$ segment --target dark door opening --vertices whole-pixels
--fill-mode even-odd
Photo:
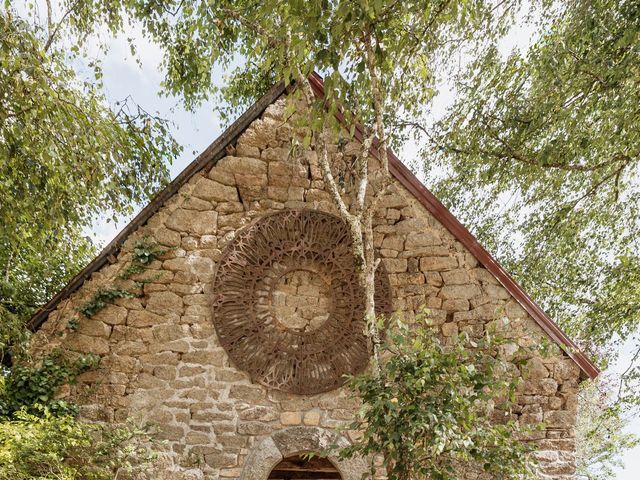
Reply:
[[[342,478],[339,472],[333,464],[327,458],[314,457],[307,460],[298,455],[284,459],[274,467],[269,476],[269,480],[341,480]]]

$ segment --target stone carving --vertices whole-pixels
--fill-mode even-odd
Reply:
[[[344,383],[344,375],[361,372],[367,365],[370,354],[365,331],[363,293],[357,282],[348,227],[336,216],[314,210],[290,210],[265,216],[249,227],[239,231],[222,256],[214,282],[213,310],[215,327],[221,343],[237,366],[247,371],[253,380],[270,387],[297,394],[312,394],[333,390]],[[391,310],[389,281],[382,265],[376,276],[376,302],[378,313],[390,314]]]

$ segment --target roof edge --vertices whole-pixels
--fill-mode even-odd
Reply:
[[[27,328],[36,332],[46,320],[49,314],[54,311],[59,303],[79,288],[95,272],[101,268],[116,255],[129,235],[142,226],[192,177],[212,162],[214,163],[224,156],[227,146],[233,144],[252,122],[261,116],[265,109],[285,92],[286,88],[283,82],[279,82],[274,85],[233,123],[184,169],[142,209],[94,259],[65,285],[61,290],[44,305],[37,310],[27,324]]]
[[[558,344],[564,351],[579,367],[583,378],[594,379],[601,372],[598,368],[561,329],[525,292],[522,288],[478,241],[475,237],[420,181],[399,159],[391,149],[387,149],[387,154],[390,173],[459,241],[468,249],[481,264],[485,267],[531,316],[547,335]],[[322,78],[315,72],[309,77],[314,93],[320,98],[324,98],[324,86]],[[355,134],[356,139],[361,142],[364,138],[362,126],[357,124]],[[370,152],[374,157],[378,157],[378,139],[375,138]],[[348,126],[341,112],[334,114],[339,122]]]
[[[288,90],[282,81],[272,87],[217,138],[173,180],[151,200],[103,250],[83,269],[75,276],[53,297],[34,314],[27,324],[28,328],[35,332],[45,322],[49,314],[54,311],[59,303],[75,291],[95,272],[111,261],[117,255],[128,236],[145,224],[164,204],[173,195],[192,177],[208,165],[215,162],[224,156],[227,146],[233,144],[252,122],[261,116],[267,107]],[[446,229],[472,253],[475,257],[502,285],[519,303],[554,341],[560,345],[568,356],[580,367],[583,377],[594,378],[599,374],[599,369],[536,303],[528,296],[520,286],[462,224],[417,178],[398,158],[389,148],[387,152],[390,172]],[[323,80],[316,72],[308,77],[314,92],[319,98],[324,98],[324,87]],[[356,140],[363,141],[363,127],[357,125],[355,134]],[[370,153],[377,158],[377,139],[375,139]],[[342,124],[347,125],[342,112],[337,112],[336,117]]]

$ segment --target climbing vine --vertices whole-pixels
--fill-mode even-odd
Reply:
[[[71,359],[61,351],[56,351],[44,357],[37,365],[21,363],[13,366],[8,375],[4,377],[3,384],[0,389],[0,417],[13,418],[18,411],[24,411],[36,415],[42,413],[44,409],[55,415],[77,415],[77,405],[55,397],[60,385],[74,383],[78,375],[98,365],[99,359],[96,355],[82,355]]]
[[[152,278],[134,280],[133,283],[136,288],[132,290],[116,283],[111,286],[98,288],[91,298],[78,308],[78,311],[88,318],[90,318],[117,299],[124,298],[131,298],[140,297],[140,289],[147,283],[153,280]],[[145,236],[136,243],[132,250],[132,259],[128,266],[118,275],[118,280],[130,280],[134,275],[138,275],[146,271],[149,266],[162,255],[167,251],[162,249],[154,242]],[[68,325],[72,330],[74,324],[72,320]]]
[[[92,297],[80,307],[77,310],[88,318],[90,318],[107,306],[112,303],[113,300],[121,298],[133,298],[139,295],[122,287],[114,286],[115,287],[98,288]]]
[[[152,433],[148,427],[129,424],[122,425],[90,424],[78,420],[79,405],[59,397],[60,387],[75,383],[77,376],[98,366],[100,357],[92,354],[80,355],[59,349],[38,358],[29,356],[29,334],[23,326],[24,335],[5,335],[0,347],[10,348],[14,359],[13,365],[5,369],[0,376],[0,479],[31,478],[66,480],[84,479],[101,480],[112,479],[117,472],[152,476],[151,465],[157,457]],[[141,297],[142,287],[154,278],[140,278],[153,262],[165,252],[146,237],[138,241],[133,248],[131,261],[111,285],[101,287],[76,310],[88,321],[100,311],[119,298]],[[80,327],[80,319],[75,316],[66,322],[66,329],[74,331]]]
[[[59,387],[65,384],[73,384],[78,375],[97,366],[100,358],[95,355],[68,355],[62,350],[57,350],[36,361],[28,358],[26,354],[22,355],[0,380],[0,417],[12,418],[19,412],[26,412],[32,415],[39,415],[45,413],[53,415],[77,415],[77,404],[56,398]],[[146,271],[151,264],[166,252],[147,237],[143,237],[133,247],[131,260],[113,285],[98,288],[92,296],[76,310],[89,319],[117,299],[140,297],[141,286],[153,279],[138,279],[133,281],[135,291],[120,283]],[[80,327],[80,321],[76,316],[66,322],[67,329],[74,331]],[[20,344],[13,347],[25,353],[28,349],[26,334]]]
[[[130,264],[119,276],[119,278],[126,280],[131,278],[134,275],[144,272],[154,261],[167,252],[167,249],[161,249],[158,244],[150,240],[149,237],[145,236],[136,243],[132,251],[132,259]]]

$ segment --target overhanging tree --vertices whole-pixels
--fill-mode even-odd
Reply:
[[[226,105],[223,109],[227,115],[247,105],[277,80],[298,86],[290,97],[291,105],[302,99],[309,113],[305,124],[311,133],[303,142],[315,149],[326,186],[340,215],[350,228],[360,287],[365,293],[365,308],[375,363],[378,359],[379,334],[374,320],[375,312],[373,289],[377,261],[374,255],[372,221],[377,202],[388,190],[387,147],[399,139],[391,127],[399,115],[417,117],[433,96],[434,62],[460,43],[492,43],[509,23],[511,9],[516,3],[441,0],[433,2],[411,1],[310,2],[177,0],[160,3],[143,0],[99,2],[62,1],[70,10],[73,31],[85,35],[99,24],[104,24],[115,34],[121,32],[128,18],[139,21],[146,35],[164,49],[165,91],[182,96],[187,107],[193,107],[212,95],[219,95]],[[338,110],[345,115],[346,125],[368,125],[361,149],[346,174],[348,182],[340,182],[328,154],[328,145],[343,128],[333,116]],[[321,100],[314,95],[308,78],[316,70],[324,75],[325,97]],[[213,75],[216,67],[232,68],[223,86],[219,87]],[[371,150],[380,162],[380,168],[370,173]]]
[[[640,186],[638,179],[640,156],[640,5],[637,1],[575,0],[557,3],[552,10],[534,9],[539,35],[528,50],[512,52],[506,59],[494,48],[479,56],[457,77],[458,98],[449,113],[430,133],[432,139],[424,153],[425,167],[431,172],[437,195],[450,206],[556,320],[604,367],[613,363],[626,343],[630,362],[616,385],[606,380],[601,388],[610,392],[602,393],[597,416],[589,402],[597,397],[587,390],[582,393],[585,403],[582,411],[599,420],[580,423],[581,442],[587,446],[583,451],[598,453],[579,456],[581,472],[594,478],[611,478],[614,474],[607,464],[633,442],[617,433],[606,434],[625,424],[628,417],[637,413],[640,348],[637,335],[640,324]],[[439,166],[446,167],[447,179],[436,173]]]
[[[58,386],[71,381],[93,363],[87,358],[68,358],[60,351],[31,362],[28,353],[28,334],[24,326],[31,314],[87,262],[95,247],[82,233],[99,215],[107,214],[114,218],[130,213],[136,203],[148,199],[167,178],[167,165],[180,149],[168,132],[167,123],[127,101],[111,107],[101,92],[99,64],[93,64],[93,74],[83,81],[70,66],[82,52],[68,49],[58,39],[68,26],[68,15],[55,16],[49,7],[43,28],[33,18],[21,15],[6,1],[0,16],[0,362],[0,478],[85,479],[108,479],[120,468],[136,473],[146,470],[155,456],[148,444],[148,431],[132,426],[89,425],[75,418],[76,406],[56,397]],[[10,370],[6,368],[11,359],[16,363]]]
[[[440,122],[425,155],[425,165],[434,172],[434,165],[444,165],[452,175],[436,184],[438,193],[457,211],[508,265],[525,287],[590,351],[614,359],[617,352],[612,347],[637,332],[640,321],[640,292],[637,288],[640,191],[637,178],[640,155],[640,133],[637,127],[640,116],[640,5],[633,1],[573,1],[560,4],[559,9],[540,14],[541,36],[526,53],[514,52],[505,59],[496,48],[477,58],[458,78],[459,97],[448,116]],[[496,212],[497,198],[506,200],[503,210]],[[434,163],[434,145],[439,155]]]
[[[147,113],[129,101],[119,102],[113,110],[101,92],[99,64],[94,63],[94,74],[82,81],[68,63],[77,55],[59,45],[55,40],[69,20],[48,18],[49,26],[43,29],[7,6],[0,13],[0,155],[0,256],[0,319],[3,326],[0,345],[2,355],[35,309],[47,300],[90,259],[95,247],[83,232],[100,214],[109,214],[112,218],[132,212],[134,205],[149,198],[167,178],[167,165],[180,149],[170,135],[165,121]]]

